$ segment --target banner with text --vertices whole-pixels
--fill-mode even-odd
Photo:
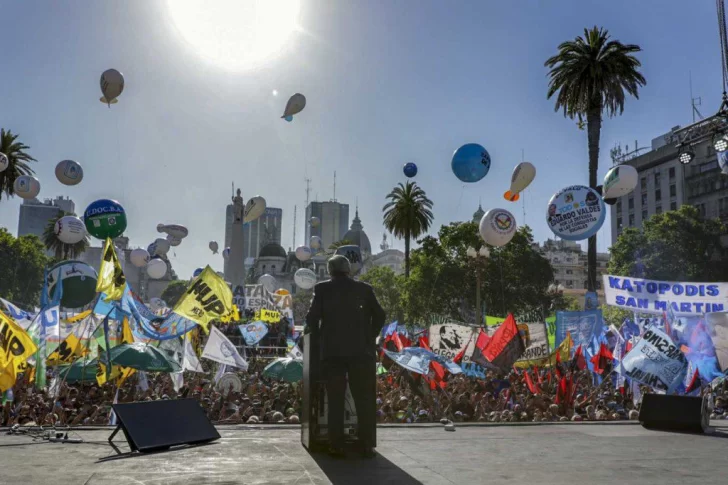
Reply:
[[[569,333],[573,343],[572,349],[576,349],[580,344],[584,350],[591,344],[593,337],[597,337],[601,335],[603,324],[602,314],[601,310],[591,310],[574,312],[558,311],[556,317],[556,345],[560,345]]]
[[[534,360],[541,360],[549,356],[549,350],[546,327],[544,323],[518,323],[517,326],[526,347],[525,351],[513,365],[519,368],[529,368]]]
[[[665,281],[607,275],[603,275],[603,282],[606,304],[637,312],[652,313],[659,313],[668,312],[668,305],[675,315],[698,315],[711,312],[723,312],[728,310],[728,283],[694,283]]]
[[[646,331],[643,336],[625,356],[622,361],[622,366],[625,372],[625,376],[650,387],[654,389],[671,393],[684,379],[687,371],[688,363],[686,357],[679,347],[675,345],[667,335],[659,330],[654,328]]]
[[[444,324],[436,324],[429,327],[429,344],[432,352],[450,361],[465,348],[465,351],[463,356],[462,363],[469,363],[475,345],[478,328],[454,323],[446,323]]]

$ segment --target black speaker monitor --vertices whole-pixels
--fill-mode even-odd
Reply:
[[[112,405],[119,423],[116,429],[109,438],[109,443],[119,452],[112,442],[113,438],[119,430],[123,431],[132,451],[146,452],[163,450],[175,445],[192,444],[199,444],[216,440],[220,438],[219,434],[195,399],[180,399],[178,400],[163,400],[116,404]]]
[[[700,397],[678,396],[654,394],[644,394],[639,414],[639,420],[643,427],[656,430],[702,433],[708,428],[708,420],[709,416],[705,409],[704,399]]]

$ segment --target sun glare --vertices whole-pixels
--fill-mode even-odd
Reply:
[[[167,7],[172,21],[183,38],[203,57],[225,68],[235,70],[243,70],[255,68],[269,60],[281,51],[296,27],[300,8],[300,0],[167,0]]]

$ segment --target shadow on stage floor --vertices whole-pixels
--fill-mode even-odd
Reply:
[[[422,485],[419,481],[393,463],[379,453],[372,459],[364,459],[352,453],[345,459],[336,459],[329,457],[326,453],[308,452],[333,485],[356,485],[387,484],[410,485]]]

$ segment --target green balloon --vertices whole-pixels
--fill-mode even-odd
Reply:
[[[126,216],[124,208],[116,201],[105,199],[100,199],[90,204],[87,208],[84,214],[84,222],[88,233],[97,238],[103,240],[120,236],[125,230],[127,226]]]
[[[49,270],[48,277],[48,289],[50,298],[54,299],[58,286],[58,282],[62,281],[62,289],[61,306],[65,308],[79,308],[84,306],[91,302],[96,295],[97,274],[95,270],[87,264],[80,261],[65,261],[55,265]]]

